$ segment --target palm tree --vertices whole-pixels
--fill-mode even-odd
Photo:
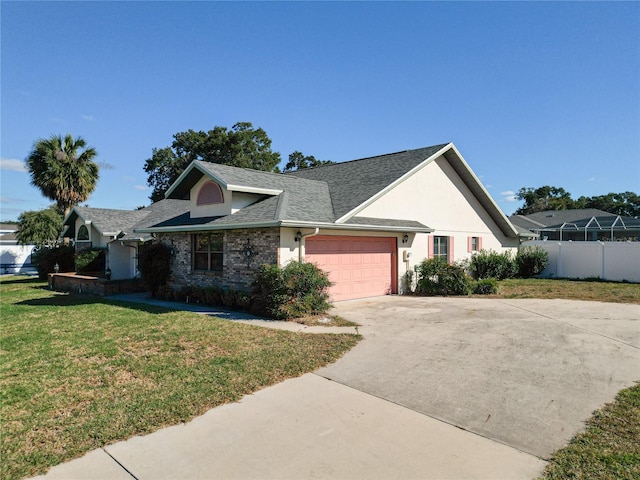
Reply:
[[[35,143],[33,149],[26,160],[28,170],[32,178],[31,183],[40,189],[44,196],[55,201],[60,212],[66,216],[72,207],[81,202],[86,201],[95,188],[99,175],[99,166],[93,159],[98,155],[94,148],[86,148],[86,141],[80,137],[75,139],[68,133],[64,138],[60,136],[53,135],[48,139],[38,139]],[[78,152],[84,148],[84,152]]]

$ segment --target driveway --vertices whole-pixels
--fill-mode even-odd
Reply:
[[[381,479],[391,478],[440,479],[532,479],[541,472],[549,455],[568,441],[599,406],[614,399],[616,393],[640,379],[640,310],[639,306],[556,300],[505,300],[458,298],[420,298],[394,296],[337,303],[334,313],[358,322],[364,339],[336,363],[315,372],[268,387],[231,404],[215,408],[192,421],[94,450],[85,456],[51,469],[44,480],[95,478],[131,480],[237,478],[274,479],[307,478]],[[289,329],[288,322],[239,321]]]
[[[640,380],[640,306],[620,304],[559,300],[389,297],[343,302],[336,305],[334,313],[359,323],[365,339],[336,363],[315,373],[324,377],[542,458],[546,458],[581,430],[593,411],[613,399],[618,391]]]

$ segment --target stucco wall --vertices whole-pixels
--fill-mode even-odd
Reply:
[[[169,288],[178,289],[184,286],[195,286],[199,287],[216,286],[241,290],[248,290],[260,265],[265,264],[277,264],[280,241],[280,230],[276,228],[263,228],[259,229],[243,229],[220,232],[224,234],[223,251],[223,272],[204,272],[194,271],[192,267],[192,235],[188,233],[173,233],[159,234],[157,241],[173,247],[175,254],[172,259],[172,276]]]
[[[416,220],[435,230],[433,235],[454,237],[454,260],[467,259],[471,255],[467,250],[467,238],[471,236],[482,237],[483,248],[499,251],[515,249],[518,245],[518,239],[505,236],[476,198],[449,164],[444,157],[439,157],[408,178],[402,183],[382,196],[357,214],[359,216],[379,218],[392,218]],[[410,246],[414,259],[424,259],[427,255],[427,240],[425,234],[418,234]]]
[[[111,270],[112,274],[111,278],[115,280],[120,279],[127,279],[136,277],[135,265],[136,261],[137,249],[135,245],[131,245],[126,243],[123,245],[118,241],[109,243],[108,262],[108,267]]]

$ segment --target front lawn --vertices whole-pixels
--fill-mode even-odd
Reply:
[[[595,413],[587,423],[587,430],[573,438],[569,445],[554,454],[541,479],[545,480],[578,479],[600,479],[604,480],[625,479],[640,479],[640,385],[619,392],[615,402],[606,405]]]
[[[565,299],[640,304],[640,284],[623,283],[619,282],[589,281],[582,281],[559,279],[509,279],[500,281],[498,294],[493,297],[504,298],[516,298]]]
[[[213,407],[240,399],[244,395],[288,378],[295,377],[334,361],[359,341],[356,335],[304,334],[255,327],[191,313],[108,301],[101,298],[53,293],[40,280],[21,277],[5,277],[0,281],[1,349],[0,375],[2,434],[1,443],[2,479],[17,479],[41,473],[48,468],[101,446],[191,419]]]

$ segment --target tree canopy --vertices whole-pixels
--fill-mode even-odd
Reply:
[[[334,164],[335,162],[328,160],[318,160],[313,156],[306,156],[299,151],[295,151],[289,155],[289,160],[284,169],[283,172],[295,171],[295,170],[307,168],[311,168],[323,165]]]
[[[544,186],[537,188],[521,188],[517,195],[517,199],[524,200],[525,204],[514,212],[518,215],[525,215],[548,210],[557,210],[591,208],[598,209],[614,214],[636,218],[640,216],[640,196],[634,192],[611,193],[591,197],[581,196],[576,200],[572,199],[571,194],[560,187]]]
[[[52,207],[38,211],[27,211],[22,213],[18,219],[18,226],[16,234],[16,239],[19,244],[26,245],[32,244],[38,246],[52,246],[56,244],[62,230],[63,222],[63,217],[56,207]]]
[[[271,140],[262,128],[254,128],[250,122],[238,122],[230,129],[221,126],[217,126],[207,132],[190,130],[173,135],[174,140],[171,146],[152,150],[152,157],[146,160],[144,170],[148,175],[147,184],[153,188],[150,198],[154,202],[161,200],[169,187],[180,175],[192,161],[198,160],[244,168],[266,171],[277,171],[277,167],[280,161],[280,154],[271,150]]]
[[[99,175],[99,166],[93,159],[98,155],[95,149],[87,146],[86,141],[80,137],[74,139],[72,135],[68,134],[64,137],[53,135],[47,139],[38,139],[26,160],[27,168],[31,176],[31,183],[40,189],[44,196],[55,201],[60,212],[66,215],[73,206],[81,202],[86,201],[95,188]]]

